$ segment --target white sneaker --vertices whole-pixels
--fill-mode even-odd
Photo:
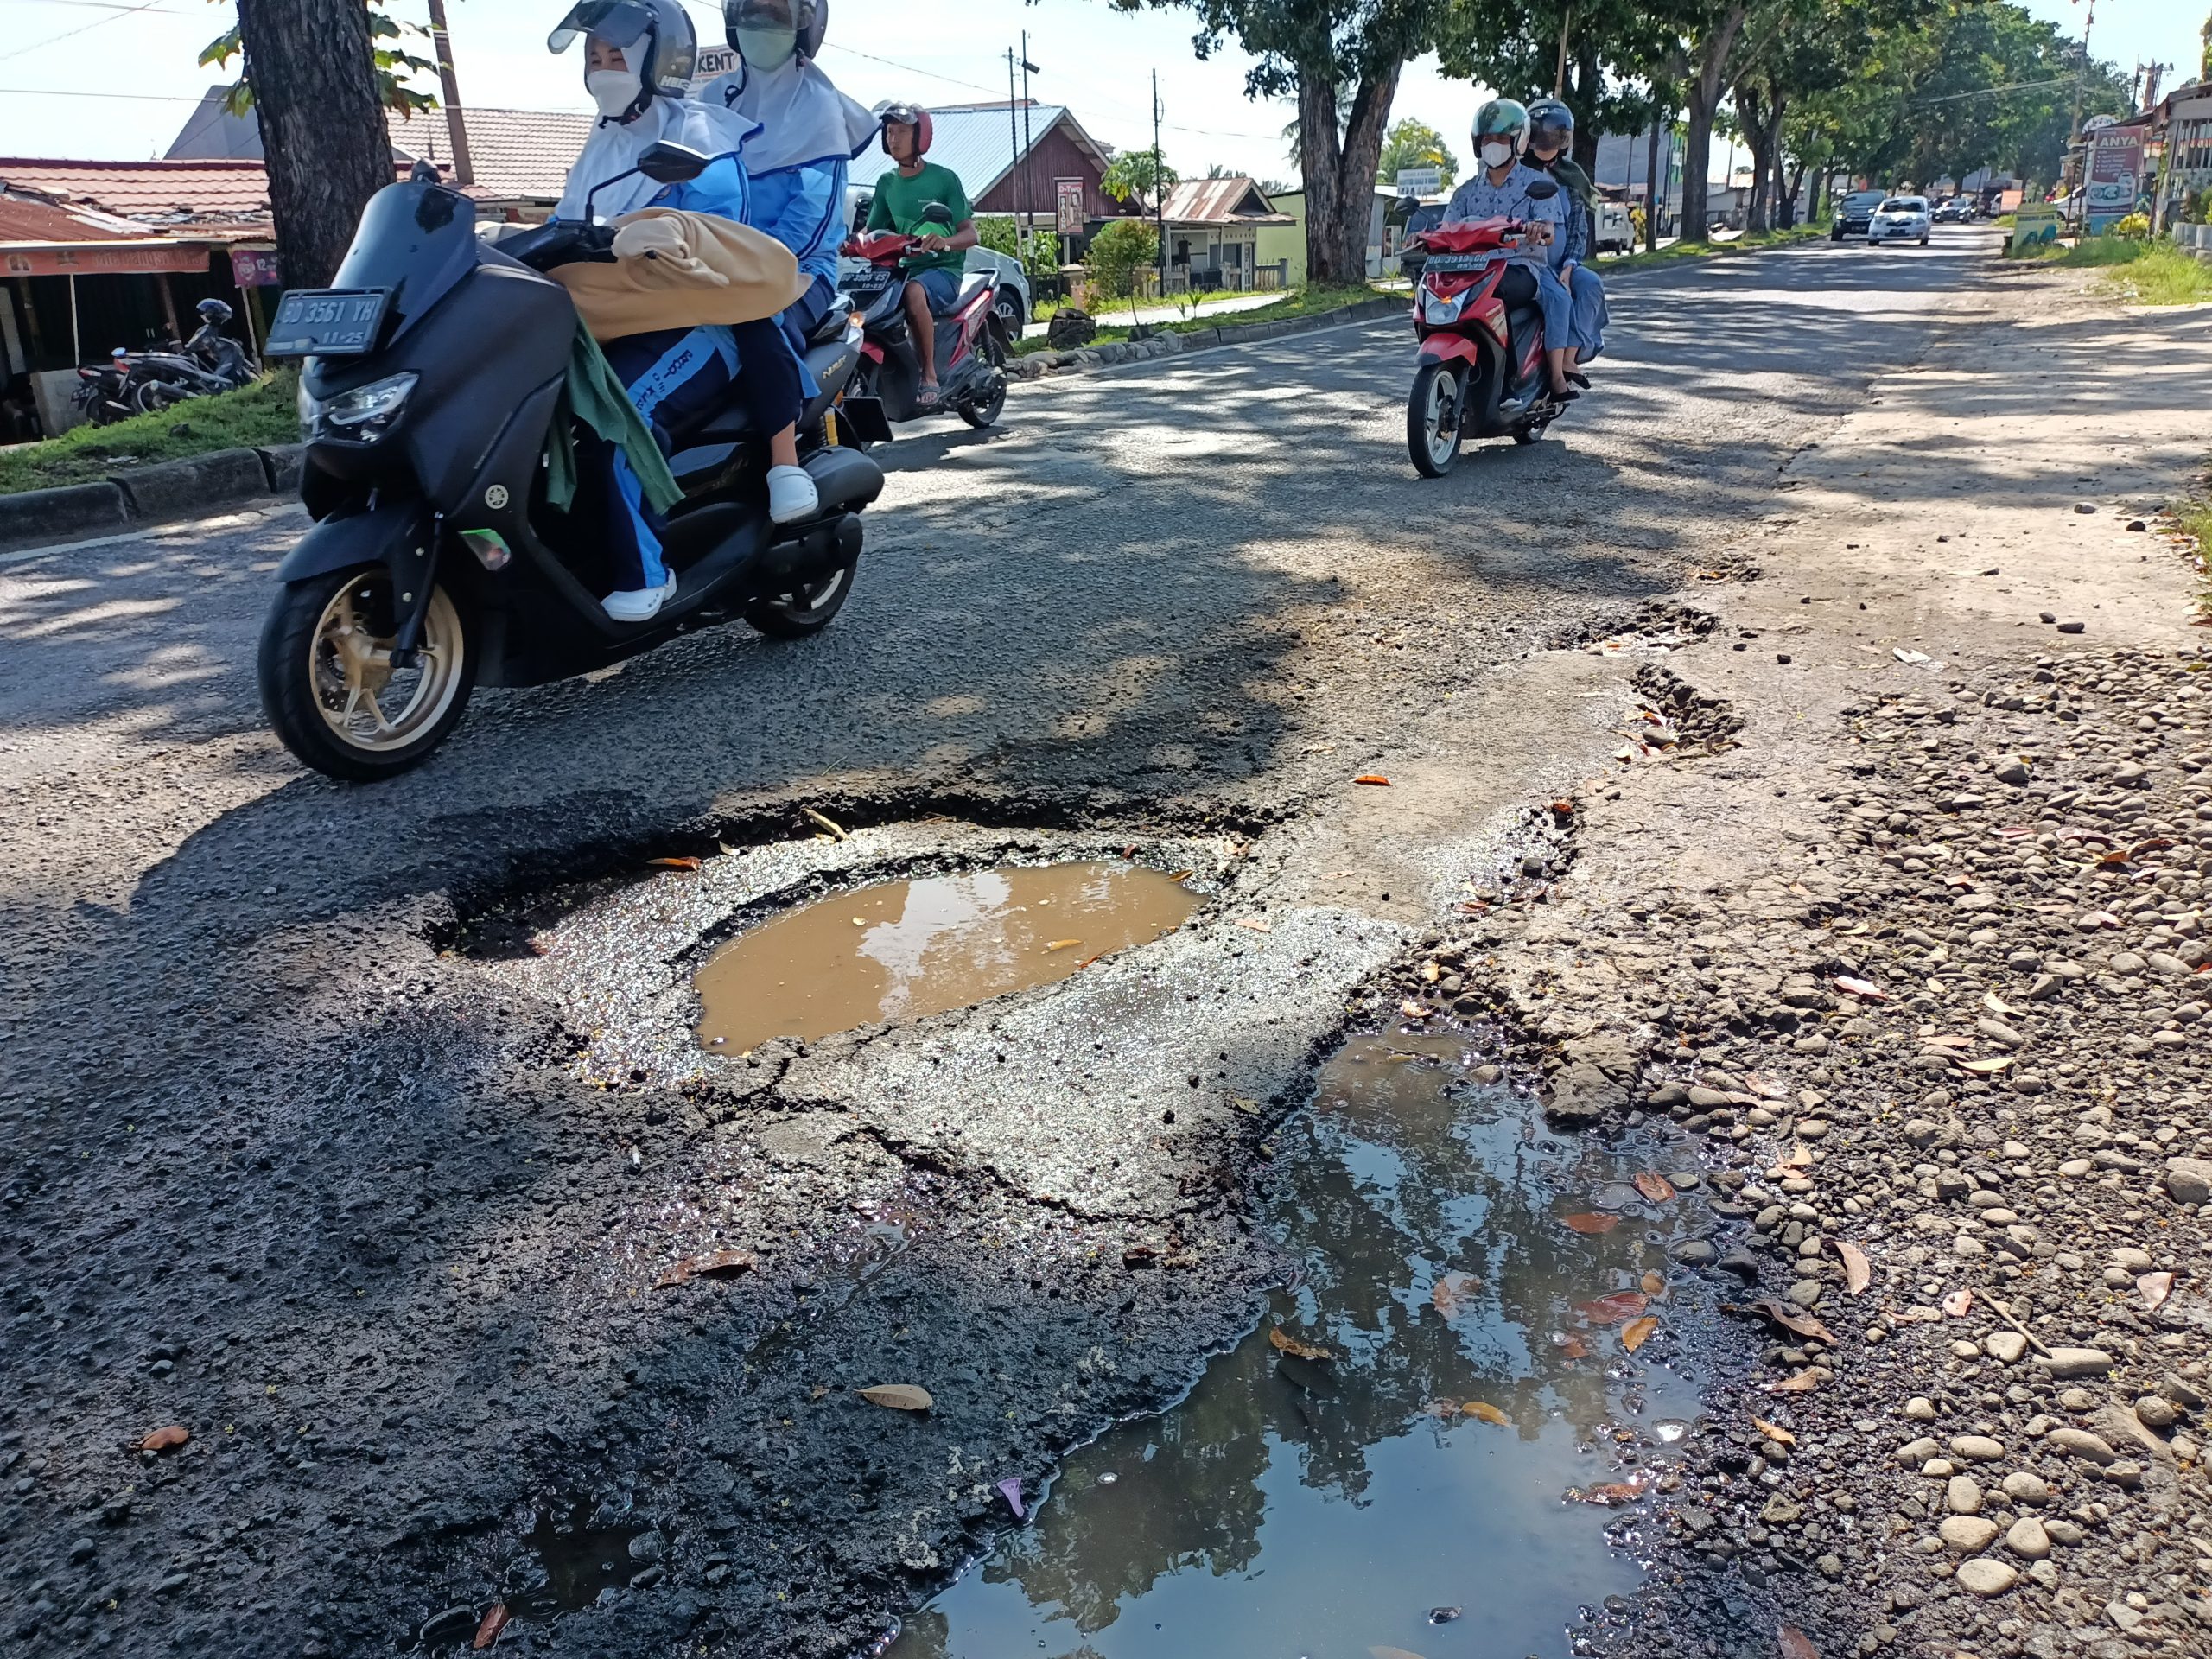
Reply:
[[[797,466],[772,466],[766,475],[771,519],[779,525],[800,521],[815,516],[819,508],[818,493],[810,474]]]
[[[634,623],[650,620],[677,591],[677,577],[672,573],[660,588],[616,592],[607,595],[602,601],[603,609],[612,620]]]

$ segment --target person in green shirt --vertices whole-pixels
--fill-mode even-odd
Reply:
[[[963,184],[952,169],[923,160],[933,132],[929,112],[912,105],[892,105],[881,111],[883,148],[896,166],[878,179],[867,225],[870,231],[888,229],[918,238],[918,248],[904,260],[908,279],[903,302],[921,365],[920,407],[933,408],[938,400],[934,316],[949,312],[958,295],[966,250],[977,245],[978,236]],[[932,205],[947,210],[941,214],[924,213]]]

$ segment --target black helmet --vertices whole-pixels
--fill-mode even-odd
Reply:
[[[233,315],[232,308],[218,298],[209,297],[199,302],[194,309],[205,322],[219,327],[231,321]]]
[[[726,41],[732,49],[741,51],[739,38],[740,29],[768,26],[793,28],[798,54],[810,60],[818,57],[826,32],[829,0],[722,0]]]
[[[641,49],[635,67],[642,84],[639,110],[654,96],[677,99],[686,96],[696,71],[698,52],[696,29],[678,0],[577,0],[548,37],[548,50],[559,54],[582,35],[594,35],[618,48]]]
[[[1516,100],[1497,98],[1482,105],[1477,114],[1471,135],[1478,156],[1486,138],[1503,138],[1510,142],[1516,158],[1526,150],[1530,121],[1529,110]]]
[[[1548,97],[1530,102],[1526,110],[1530,127],[1529,143],[1533,147],[1541,142],[1544,147],[1565,150],[1572,146],[1576,120],[1571,109],[1560,99]]]

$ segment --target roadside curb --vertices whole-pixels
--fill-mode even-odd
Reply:
[[[304,446],[294,444],[256,448],[231,448],[118,472],[101,480],[0,495],[0,550],[194,518],[224,508],[297,493]]]
[[[1407,315],[1412,307],[1410,295],[1404,298],[1386,296],[1306,316],[1245,324],[1228,324],[1183,332],[1161,332],[1140,340],[1116,341],[1062,352],[1044,352],[1011,359],[1007,366],[1010,378],[1030,379],[1131,362],[1147,361],[1223,346],[1255,343],[1374,319]]]

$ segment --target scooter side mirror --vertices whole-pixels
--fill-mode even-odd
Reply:
[[[1529,200],[1540,201],[1553,199],[1559,194],[1560,187],[1555,181],[1549,180],[1541,180],[1530,182],[1524,193]]]
[[[648,146],[639,157],[637,170],[657,183],[665,185],[691,181],[702,175],[711,163],[712,158],[696,149],[663,139]]]

